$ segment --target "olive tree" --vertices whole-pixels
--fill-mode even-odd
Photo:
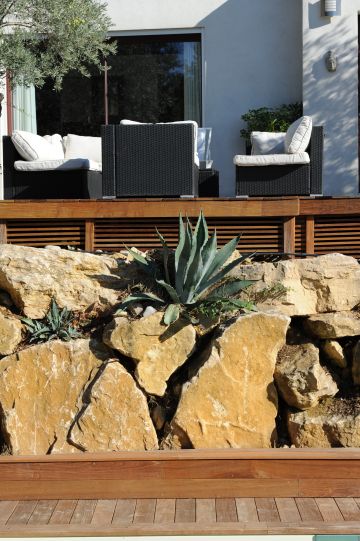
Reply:
[[[106,13],[106,5],[98,0],[0,0],[0,76],[8,73],[12,85],[20,84],[42,86],[46,78],[52,78],[54,89],[60,89],[65,75],[74,68],[84,75],[88,75],[88,66],[94,65],[102,69],[102,61],[106,56],[114,51],[115,45],[108,41],[107,33],[112,23]]]

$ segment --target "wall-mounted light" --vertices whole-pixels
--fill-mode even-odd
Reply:
[[[339,0],[323,0],[323,10],[324,16],[328,17],[332,17],[338,15],[339,15]]]
[[[332,50],[331,50],[327,52],[325,56],[325,63],[328,71],[331,72],[335,72],[337,68],[337,58],[335,52]]]

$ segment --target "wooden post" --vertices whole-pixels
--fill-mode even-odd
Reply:
[[[305,229],[306,241],[306,253],[309,254],[314,254],[315,250],[315,244],[314,233],[315,229],[314,225],[314,216],[306,216],[306,220],[305,224],[306,230]]]
[[[92,219],[86,219],[85,222],[85,250],[91,252],[95,251],[94,250],[95,234],[95,227],[94,220]]]
[[[7,225],[6,220],[0,220],[0,244],[7,244]]]
[[[284,219],[283,226],[283,250],[285,253],[289,253],[293,254],[295,251],[295,235],[296,217],[288,217]],[[293,257],[295,256],[290,256]]]

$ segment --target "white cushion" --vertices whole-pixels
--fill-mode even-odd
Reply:
[[[152,125],[152,123],[145,123],[134,121],[127,119],[123,119],[120,121],[120,125]]]
[[[44,139],[54,146],[59,154],[59,158],[61,159],[65,157],[64,152],[64,146],[62,137],[58,134],[54,134],[52,135],[47,135],[43,136]]]
[[[12,135],[11,138],[14,145],[21,157],[28,161],[37,160],[48,160],[65,158],[64,157],[63,151],[60,152],[59,148],[55,145],[52,144],[44,138],[38,135],[32,133],[19,130],[15,130]]]
[[[98,162],[82,158],[78,158],[76,159],[72,159],[46,160],[42,161],[38,160],[30,161],[15,161],[14,168],[18,171],[25,171],[29,172],[34,171],[43,171],[60,170],[64,171],[75,170],[83,170],[102,171],[102,164]],[[49,181],[51,180],[49,176]]]
[[[80,136],[72,134],[68,134],[66,138],[65,153],[65,159],[83,158],[97,162],[102,162],[101,137]]]
[[[312,118],[309,116],[303,116],[290,125],[286,133],[285,140],[285,152],[290,154],[294,154],[302,152],[305,152],[309,144],[311,138],[312,126]]]
[[[310,158],[307,152],[303,152],[296,154],[283,154],[261,155],[235,155],[233,162],[236,166],[252,166],[289,165],[306,164],[310,163]]]
[[[286,133],[280,132],[263,132],[255,131],[251,133],[251,141],[252,147],[251,154],[254,155],[279,154],[284,153],[284,145],[285,137]]]

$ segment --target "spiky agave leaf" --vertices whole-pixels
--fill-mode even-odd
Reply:
[[[190,257],[192,246],[192,233],[191,226],[188,220],[185,227],[180,216],[179,223],[179,243],[176,249],[175,254],[175,288],[179,296],[182,297],[185,280],[186,273],[187,269],[187,265]]]
[[[165,275],[165,279],[166,279],[168,283],[170,283],[170,279],[168,266],[169,254],[169,248],[167,243],[165,239],[162,235],[158,230],[156,227],[156,232],[162,245],[163,249],[163,262]]]
[[[235,281],[230,281],[220,285],[216,288],[212,289],[208,296],[206,296],[206,300],[214,300],[218,298],[228,298],[239,293],[240,291],[245,289],[255,282],[252,280],[233,280]]]
[[[177,304],[170,304],[166,309],[165,313],[164,314],[163,321],[165,325],[170,325],[176,321],[178,320],[180,313],[180,306]]]
[[[181,303],[181,299],[180,299],[176,290],[168,283],[163,280],[156,280],[157,283],[166,290],[168,294],[174,303],[179,304]]]
[[[164,300],[155,295],[151,293],[143,293],[140,292],[130,295],[123,300],[115,313],[116,316],[119,312],[120,312],[125,309],[130,305],[136,302],[140,302],[144,301],[151,302],[155,302],[159,303],[164,304]]]
[[[150,260],[138,253],[134,250],[130,248],[128,248],[125,244],[125,247],[129,253],[145,272],[153,277],[156,276],[158,270],[155,264]]]

